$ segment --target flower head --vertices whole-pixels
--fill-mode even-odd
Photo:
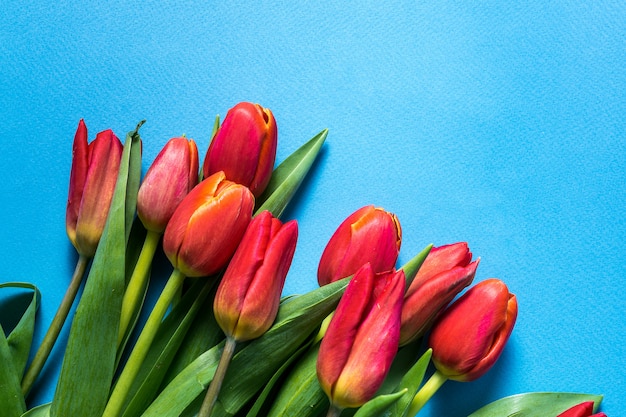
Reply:
[[[121,143],[111,130],[106,130],[97,134],[95,140],[88,144],[87,127],[81,118],[74,139],[72,164],[66,214],[66,228],[69,239],[80,254],[91,258],[95,253],[99,241],[104,229],[118,174],[123,148]]]

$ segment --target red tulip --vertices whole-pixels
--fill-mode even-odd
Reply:
[[[98,133],[95,140],[89,144],[86,125],[81,118],[74,139],[72,164],[66,214],[66,229],[70,240],[79,253],[84,256],[91,257],[95,254],[96,248],[104,229],[118,174],[123,147],[118,138],[109,130]]]
[[[298,232],[297,224],[295,220],[283,224],[267,210],[258,215],[251,221],[241,242],[226,270],[218,288],[214,301],[215,318],[226,335],[238,341],[244,341],[257,338],[267,331],[274,321],[278,310],[282,290],[295,250]]]
[[[472,254],[464,241],[454,244],[433,248],[428,255],[408,289],[405,298],[402,310],[402,319],[400,345],[404,345],[422,336],[430,327],[438,315],[459,292],[472,283],[479,260],[471,262]]]
[[[375,274],[370,264],[366,264],[356,272],[348,285],[324,336],[321,343],[317,363],[317,373],[320,384],[333,406],[339,409],[359,406],[370,400],[382,383],[388,372],[398,348],[401,309],[405,284],[405,277],[402,271],[390,271],[380,274]]]
[[[516,297],[509,292],[505,284],[497,279],[489,279],[474,286],[447,309],[434,324],[429,341],[430,346],[433,350],[432,360],[438,371],[449,379],[460,381],[471,381],[483,375],[496,361],[502,352],[515,324],[518,309]]]
[[[221,270],[227,263],[235,251],[251,219],[254,206],[254,197],[247,187],[226,180],[223,172],[218,172],[204,180],[189,193],[178,206],[167,225],[163,239],[163,249],[173,266],[189,277],[193,277],[211,275]]]
[[[592,401],[588,401],[579,404],[561,413],[557,417],[607,417],[605,413],[601,412],[599,413],[593,414],[594,402]]]
[[[182,137],[178,137],[169,140],[156,158],[146,174],[139,190],[137,201],[137,209],[139,218],[147,229],[157,232],[163,232],[168,222],[176,208],[183,199],[198,182],[198,150],[195,142]]]
[[[277,143],[277,127],[272,111],[257,104],[241,102],[229,110],[221,126],[218,130],[209,147],[203,164],[203,175],[207,177],[218,171],[224,171],[227,179],[246,186],[258,197],[265,189],[270,179],[273,169],[276,155]]]
[[[322,286],[354,274],[362,265],[369,262],[374,273],[389,271],[394,268],[400,250],[401,240],[401,227],[396,216],[372,205],[363,207],[358,210],[345,219],[337,229],[329,241],[321,257],[318,269],[318,284]]]

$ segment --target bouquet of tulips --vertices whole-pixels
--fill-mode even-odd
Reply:
[[[517,299],[500,279],[486,279],[472,285],[479,264],[464,241],[425,249],[396,270],[402,235],[399,218],[381,208],[366,205],[346,217],[330,238],[320,260],[317,275],[319,288],[303,295],[280,297],[298,240],[297,220],[282,221],[282,214],[315,161],[328,133],[324,129],[276,167],[277,127],[271,110],[243,101],[229,110],[221,125],[217,117],[211,142],[201,167],[196,143],[184,136],[169,140],[141,179],[141,123],[127,135],[123,145],[111,130],[100,132],[90,144],[85,123],[81,120],[75,135],[66,218],[68,236],[78,253],[77,265],[66,294],[45,337],[29,362],[39,293],[35,284],[3,283],[0,288],[32,293],[18,321],[0,330],[0,408],[3,417],[68,417],[258,416],[311,417],[318,416],[413,417],[447,380],[472,381],[482,376],[497,361],[513,329],[518,311]],[[601,396],[569,393],[524,393],[486,405],[470,416],[590,416],[599,405]],[[28,409],[28,397],[66,321],[71,328],[52,402]],[[173,269],[145,322],[138,320],[148,293],[156,290],[149,284],[153,259],[160,245]],[[76,301],[78,309],[68,321],[69,311]],[[84,282],[84,289],[78,302],[76,295]]]

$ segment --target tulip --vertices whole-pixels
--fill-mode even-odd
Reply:
[[[283,224],[267,210],[258,215],[251,221],[241,242],[226,270],[218,288],[214,301],[214,309],[216,320],[226,335],[238,341],[250,340],[260,336],[272,325],[277,313],[281,294],[295,250],[298,232],[296,220]]]
[[[116,182],[122,154],[122,144],[112,131],[108,130],[98,133],[94,141],[87,143],[87,127],[81,118],[74,138],[72,166],[70,176],[70,183],[66,214],[66,229],[70,240],[81,256],[93,257],[104,228]]]
[[[470,285],[473,280],[479,260],[471,262],[472,254],[469,250],[466,242],[461,242],[433,248],[429,253],[414,279],[406,292],[405,299],[402,310],[402,318],[400,342],[401,346],[410,343],[423,335],[430,327],[438,315],[461,290]]]
[[[370,264],[364,264],[354,275],[336,309],[320,346],[317,364],[317,374],[321,386],[331,402],[331,410],[358,407],[371,399],[382,383],[388,372],[397,351],[399,338],[401,310],[405,286],[405,277],[402,271],[390,271],[376,275]]]
[[[76,266],[65,294],[41,343],[22,379],[22,393],[27,396],[49,356],[56,342],[78,292],[88,265],[95,252],[104,229],[115,187],[122,156],[123,146],[111,130],[100,132],[92,142],[88,145],[88,133],[84,120],[80,119],[74,139],[72,163],[66,213],[66,229],[69,239],[79,254]]]
[[[401,240],[401,228],[397,217],[393,214],[372,206],[366,206],[359,209],[345,219],[337,229],[329,241],[322,254],[318,269],[318,284],[322,286],[353,274],[364,264],[369,262],[374,273],[389,271],[394,268],[400,250]]]
[[[251,221],[241,242],[223,276],[214,299],[215,320],[226,335],[226,341],[217,367],[198,415],[200,417],[210,416],[220,390],[237,343],[258,338],[268,330],[274,321],[277,314],[282,290],[295,250],[298,232],[296,220],[283,224],[268,211],[263,211]]]
[[[174,267],[187,277],[194,277],[211,275],[221,270],[227,263],[235,251],[251,219],[254,206],[254,197],[247,187],[227,180],[225,174],[220,171],[205,179],[186,196],[175,211],[167,225],[163,239],[163,250]]]
[[[149,278],[149,273],[154,255],[158,245],[159,240],[175,210],[182,200],[198,182],[198,153],[196,143],[184,137],[177,137],[169,140],[160,152],[148,170],[139,189],[137,199],[137,214],[147,232],[141,251],[125,291],[122,306],[119,330],[118,345],[122,343],[141,304]]]
[[[592,401],[587,401],[574,406],[563,412],[556,417],[606,417],[606,414],[602,412],[593,414],[594,402]]]
[[[182,137],[178,137],[169,140],[156,158],[146,174],[139,190],[137,200],[137,206],[138,216],[148,231],[163,232],[168,222],[178,205],[182,200],[197,183],[198,179],[198,151],[195,142]]]
[[[518,308],[515,295],[511,294],[505,284],[497,279],[489,279],[474,286],[449,307],[434,324],[429,341],[430,346],[433,350],[432,360],[438,371],[449,379],[460,381],[469,381],[477,379],[490,369],[500,355],[513,329],[516,320]]]
[[[219,171],[224,171],[226,179],[247,186],[257,198],[265,189],[270,179],[275,161],[277,145],[277,127],[272,111],[257,104],[246,102],[241,102],[229,110],[221,126],[216,133],[206,153],[203,168],[203,173],[205,178]]]

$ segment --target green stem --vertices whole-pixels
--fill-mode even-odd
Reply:
[[[213,378],[211,382],[198,415],[198,417],[208,417],[210,416],[220,391],[227,370],[235,350],[236,342],[233,338],[227,336],[222,354]]]
[[[438,371],[435,372],[424,385],[417,393],[413,399],[407,416],[415,416],[442,385],[447,381],[447,377]]]
[[[146,322],[142,331],[138,338],[125,366],[112,392],[102,417],[116,417],[120,415],[128,393],[134,380],[137,375],[150,347],[165,314],[173,298],[184,281],[185,277],[178,269],[174,269]]]
[[[40,373],[55,344],[69,313],[69,311],[76,297],[79,288],[82,282],[88,265],[91,258],[80,254],[69,285],[58,309],[44,338],[29,367],[22,380],[22,393],[27,396]]]
[[[341,409],[336,407],[335,405],[331,404],[327,413],[326,417],[339,417],[341,414],[343,410]]]
[[[162,233],[148,230],[138,259],[126,289],[124,294],[120,322],[118,341],[118,348],[122,343],[131,325],[131,321],[136,316],[138,304],[143,296],[149,277],[150,268]]]

